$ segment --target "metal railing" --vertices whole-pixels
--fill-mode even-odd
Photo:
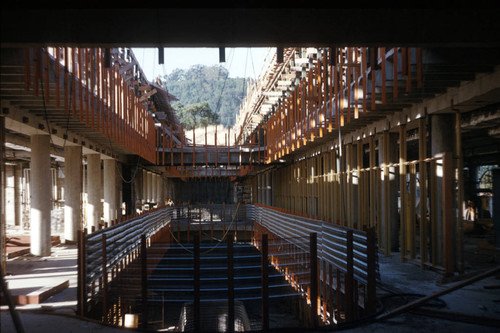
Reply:
[[[365,313],[374,313],[376,309],[376,281],[378,276],[377,243],[375,229],[368,229],[364,231],[337,225],[324,221],[286,213],[281,209],[259,205],[248,205],[247,209],[248,217],[262,227],[261,233],[268,232],[274,237],[288,242],[290,246],[306,253],[311,253],[309,238],[312,232],[317,235],[317,259],[319,263],[321,298],[323,309],[331,308],[335,302],[332,298],[329,290],[334,290],[337,295],[337,304],[342,291],[344,297],[344,305],[342,319],[347,321],[352,320],[358,316],[358,309],[351,304],[358,304],[360,308],[365,309]],[[325,309],[322,318],[326,322],[329,317],[333,317],[333,313],[327,314]],[[360,293],[353,292],[359,289],[363,291]],[[335,282],[332,274],[335,270]],[[294,275],[293,271],[288,274]],[[336,321],[340,318],[338,314]]]
[[[152,210],[105,229],[99,230],[89,234],[79,230],[78,283],[79,314],[84,315],[90,313],[99,301],[107,292],[106,286],[114,280],[129,264],[137,259],[140,253],[141,237],[145,237],[149,241],[171,221],[173,208],[165,207]]]
[[[80,233],[79,278],[78,292],[80,314],[101,320],[109,324],[123,325],[125,314],[134,314],[142,327],[162,329],[172,324],[178,328],[219,323],[224,330],[241,324],[247,329],[256,330],[276,327],[277,323],[270,323],[270,315],[278,313],[285,306],[290,320],[280,325],[308,328],[348,322],[376,311],[376,241],[373,230],[361,231],[334,225],[321,221],[287,214],[275,208],[246,204],[211,204],[207,205],[189,205],[160,208],[91,234]],[[228,308],[223,317],[210,314],[213,307]]]

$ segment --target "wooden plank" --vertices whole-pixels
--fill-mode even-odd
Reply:
[[[430,167],[430,180],[429,178],[430,186],[430,196],[429,201],[431,206],[430,208],[431,236],[430,234],[431,248],[431,265],[436,267],[438,260],[438,220],[437,207],[438,203],[437,190],[437,161],[432,159]]]
[[[24,87],[25,91],[29,91],[31,86],[31,55],[32,49],[28,48],[25,48],[24,57]]]
[[[363,144],[361,140],[359,140],[356,145],[356,168],[358,180],[358,190],[357,197],[358,203],[357,207],[353,207],[358,211],[358,224],[357,228],[361,229],[366,224],[366,220],[365,215],[367,211],[364,205],[364,184],[362,176],[363,158]]]
[[[411,67],[411,53],[412,48],[406,48],[408,49],[407,58],[407,64],[403,64],[406,66],[407,66],[407,74],[406,89],[408,93],[411,92],[411,83],[412,77],[411,79],[412,74]]]
[[[381,77],[382,83],[381,82],[382,87],[382,104],[386,104],[387,101],[386,98],[386,54],[385,47],[381,47],[383,48],[380,48],[381,58],[381,69],[382,79]]]
[[[139,98],[139,102],[143,102],[149,98],[151,96],[157,93],[157,90],[155,89],[152,90],[144,94]]]
[[[393,49],[393,100],[394,102],[397,98],[398,100],[398,48],[396,47],[394,48]]]
[[[352,69],[351,66],[347,66],[346,88],[347,90],[347,122],[350,123],[351,121],[351,92],[351,84],[352,78],[351,73]],[[352,48],[347,47],[347,52],[347,60],[346,58],[348,64],[352,63]]]
[[[455,263],[454,252],[455,238],[453,222],[454,208],[454,192],[453,188],[454,182],[454,177],[453,158],[451,153],[447,152],[443,154],[443,167],[442,190],[443,230],[443,264],[445,271],[445,276],[452,276],[455,270]]]
[[[399,128],[399,165],[400,187],[400,241],[401,261],[404,262],[406,261],[407,251],[407,246],[410,232],[407,227],[408,194],[407,189],[407,176],[406,155],[406,125],[402,124]]]
[[[358,119],[359,117],[359,109],[358,102],[359,98],[358,93],[359,95],[358,88],[358,79],[360,75],[360,69],[357,65],[354,69],[354,115],[354,119]],[[357,64],[358,60],[358,48],[354,48],[354,56],[355,54],[354,60]]]
[[[419,193],[420,219],[419,223],[420,227],[420,267],[423,269],[428,256],[427,246],[427,231],[428,227],[427,214],[427,163],[423,160],[427,158],[427,144],[425,122],[425,118],[421,118],[418,120],[419,142],[419,187],[420,185]]]
[[[416,256],[416,215],[415,211],[416,199],[416,164],[412,163],[410,166],[410,184],[409,195],[408,216],[407,214],[408,222],[408,234],[409,232],[408,248],[410,251],[410,258],[415,260]]]
[[[417,88],[421,89],[423,85],[422,68],[422,49],[419,47],[417,47],[416,50],[416,62],[417,70],[416,68],[417,74]]]
[[[54,68],[55,86],[55,92],[56,108],[60,108],[60,52],[60,48],[56,47],[54,48],[55,52],[55,64]],[[29,49],[27,49],[27,52],[29,52]]]
[[[42,71],[44,75],[43,79],[44,81],[44,98],[46,103],[49,103],[50,99],[50,90],[49,85],[50,81],[49,76],[50,68],[49,59],[49,55],[47,51],[46,51],[42,53],[44,64],[42,67]]]
[[[50,297],[58,293],[59,293],[65,289],[69,288],[69,280],[65,280],[55,285],[47,286],[41,288],[31,292],[25,295],[17,295],[13,293],[11,296],[13,300],[16,305],[40,304],[46,300]]]
[[[370,58],[371,81],[372,85],[371,86],[371,111],[375,110],[376,106],[376,72],[375,67],[377,59],[378,60],[375,54],[376,53],[376,49],[371,47]]]
[[[461,129],[461,115],[460,111],[456,111],[455,118],[455,124],[456,158],[456,168],[459,172],[456,172],[457,192],[457,205],[458,211],[456,224],[457,234],[457,269],[460,274],[462,274],[464,269],[464,231],[463,226],[464,222],[463,219],[464,213],[463,209],[464,195],[463,166],[462,136]],[[417,51],[421,51],[420,47]],[[453,108],[453,101],[452,103],[452,110]]]
[[[384,131],[383,136],[383,162],[384,184],[383,182],[384,190],[384,196],[382,200],[384,202],[385,218],[383,222],[384,224],[384,230],[385,238],[384,251],[386,256],[390,256],[391,252],[391,238],[390,215],[390,195],[389,166],[389,157],[390,139],[388,131]]]

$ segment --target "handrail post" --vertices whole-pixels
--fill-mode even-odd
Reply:
[[[85,316],[87,307],[86,278],[86,269],[85,246],[85,232],[82,230],[78,230],[78,291],[78,295],[77,293],[78,301],[78,311],[77,311],[80,316]]]
[[[346,322],[352,321],[353,317],[353,299],[354,295],[353,290],[353,231],[348,229],[346,236],[347,268],[346,266],[347,271],[344,277],[344,288],[345,292],[344,294],[345,318]]]
[[[262,258],[261,256],[262,270],[262,331],[269,331],[269,302],[268,279],[268,269],[269,265],[268,256],[268,234],[262,234],[261,250]]]
[[[142,328],[146,328],[148,319],[147,298],[147,263],[146,240],[146,235],[141,235],[141,281],[142,303],[142,316],[143,314]]]
[[[311,315],[312,327],[316,329],[319,325],[318,318],[318,271],[317,248],[317,233],[311,233],[310,236],[310,289]]]
[[[102,310],[103,320],[105,321],[106,319],[108,303],[108,282],[107,261],[106,239],[106,235],[104,232],[102,235],[102,275],[103,287],[102,294],[103,298],[102,305]]]
[[[366,310],[369,315],[376,313],[376,254],[376,245],[375,228],[368,228],[367,231],[367,297]]]
[[[200,300],[200,241],[196,234],[193,240],[193,254],[194,268],[193,266],[194,274],[193,278],[194,286],[194,307],[193,311],[194,317],[194,331],[199,332],[201,328],[201,323]]]
[[[228,273],[227,271],[228,277],[228,312],[227,321],[228,319],[227,328],[227,332],[234,332],[235,328],[234,322],[235,320],[235,311],[234,307],[235,303],[234,294],[234,266],[233,257],[234,259],[233,252],[233,238],[228,235],[227,240],[227,247]]]

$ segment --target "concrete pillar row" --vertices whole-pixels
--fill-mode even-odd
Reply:
[[[104,222],[110,226],[112,221],[116,219],[118,215],[117,195],[116,168],[117,167],[115,159],[103,159],[104,173],[104,197],[103,214]]]
[[[30,185],[31,191],[31,253],[36,256],[50,256],[51,252],[51,175],[50,144],[50,135],[31,135],[31,181]]]
[[[88,197],[87,204],[87,227],[91,230],[93,226],[97,230],[101,218],[102,212],[101,194],[102,192],[102,182],[101,165],[100,154],[90,154],[86,155],[87,159],[87,193]]]
[[[77,232],[81,227],[81,210],[82,206],[81,201],[82,190],[83,192],[82,183],[83,168],[82,159],[82,146],[66,146],[64,150],[65,167],[64,200],[65,204],[64,209],[64,235],[65,243],[77,242]]]

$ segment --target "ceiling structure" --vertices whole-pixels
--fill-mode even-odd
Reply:
[[[292,8],[274,3],[255,1],[245,2],[245,7],[239,7],[232,2],[218,1],[214,7],[206,8],[181,6],[179,0],[154,8],[155,2],[148,2],[150,8],[133,6],[126,8],[103,7],[87,8],[72,4],[42,1],[43,8],[30,8],[21,3],[2,4],[0,42],[2,47],[38,45],[67,45],[113,47],[251,47],[266,46],[301,47],[312,46],[319,47],[336,45],[349,46],[355,45],[374,46],[418,46],[422,47],[443,46],[500,46],[500,10],[493,7],[493,2],[487,7],[479,1],[464,5],[459,1],[453,2],[453,7],[430,8],[405,2],[404,7],[397,2],[385,1],[379,2],[357,1],[352,5],[319,5],[313,8],[304,7]]]

